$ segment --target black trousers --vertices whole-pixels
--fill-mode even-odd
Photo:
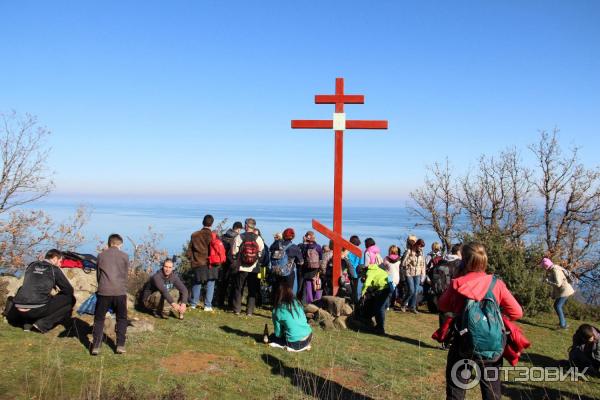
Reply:
[[[219,276],[215,290],[215,299],[214,304],[220,307],[224,307],[227,300],[229,306],[232,306],[233,302],[233,291],[231,287],[231,283],[232,271],[233,269],[231,265],[226,264],[221,267],[219,272]]]
[[[126,332],[128,324],[127,315],[127,295],[117,296],[103,296],[98,294],[94,318],[93,337],[93,348],[97,348],[101,346],[103,338],[103,332],[106,313],[110,307],[116,314],[116,322],[117,346],[124,346],[126,339]]]
[[[251,315],[254,311],[256,301],[256,297],[260,289],[260,283],[257,273],[239,271],[233,278],[234,284],[233,312],[237,313],[241,312],[242,298],[245,286],[247,285],[248,289],[247,306],[246,313]]]
[[[23,324],[27,323],[34,324],[42,332],[47,332],[63,321],[71,316],[75,300],[74,296],[63,294],[59,293],[52,297],[48,303],[42,307],[31,309],[26,312],[22,312],[13,307],[7,318],[11,322],[17,324]]]
[[[460,355],[455,343],[450,348],[447,359],[446,372],[446,400],[463,400],[465,397],[466,390],[457,386],[453,379],[463,384],[467,383],[468,380],[463,379],[460,372],[463,371],[465,363],[466,358]],[[483,400],[501,400],[501,377],[498,369],[502,366],[502,356],[497,362],[490,362],[478,360],[470,360],[476,363],[481,372],[481,377],[479,384]],[[457,363],[462,364],[455,372],[453,377],[452,371],[453,367]],[[487,374],[483,371],[486,367],[489,371],[495,369],[495,373]]]

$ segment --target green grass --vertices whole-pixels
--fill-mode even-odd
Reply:
[[[106,398],[125,398],[126,394],[113,392],[118,384],[123,384],[131,399],[136,394],[166,395],[178,386],[189,399],[292,399],[299,398],[344,399],[359,398],[392,399],[444,399],[445,387],[444,375],[446,352],[438,349],[430,336],[437,326],[437,316],[423,313],[419,315],[389,311],[387,321],[388,338],[350,331],[326,331],[316,328],[311,352],[296,354],[270,348],[259,342],[266,322],[271,328],[269,311],[261,310],[253,317],[241,317],[218,311],[213,314],[194,311],[188,313],[185,320],[155,320],[156,331],[129,335],[126,356],[115,355],[105,344],[100,357],[92,357],[77,337],[61,337],[64,329],[60,327],[45,335],[24,332],[6,324],[0,324],[0,399],[95,399],[99,393]],[[555,366],[565,358],[570,338],[579,321],[570,321],[571,327],[567,332],[554,330],[556,316],[546,315],[520,324],[533,344],[519,365]],[[506,398],[540,399],[545,398],[600,398],[600,380],[593,379],[589,382],[536,383],[520,384],[508,382],[503,387]],[[467,393],[467,399],[481,398],[477,388]]]

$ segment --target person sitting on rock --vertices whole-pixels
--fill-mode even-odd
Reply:
[[[53,249],[47,252],[43,261],[33,262],[25,270],[23,283],[12,300],[13,305],[8,312],[7,318],[10,323],[23,326],[24,331],[30,331],[34,330],[42,333],[46,333],[60,323],[64,322],[70,318],[75,301],[73,288],[59,266],[62,259],[62,254],[59,250]],[[52,296],[51,292],[57,288],[59,292]]]
[[[188,298],[188,291],[185,285],[177,274],[173,270],[174,265],[172,260],[167,257],[164,261],[161,269],[154,274],[145,285],[143,290],[142,301],[145,308],[152,312],[155,317],[167,318],[170,312],[177,316],[179,319],[183,319]],[[178,299],[176,302],[174,298],[178,291]]]
[[[282,280],[279,285],[274,297],[273,305],[272,318],[274,326],[274,331],[269,340],[269,346],[283,348],[292,352],[299,352],[311,349],[312,329],[308,323],[302,304],[296,298],[292,288],[287,280]]]

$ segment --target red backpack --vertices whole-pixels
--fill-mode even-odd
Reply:
[[[223,264],[226,260],[226,253],[224,245],[222,241],[217,237],[216,233],[212,233],[212,239],[209,245],[209,254],[208,261],[210,266],[215,266]]]
[[[245,267],[249,267],[254,265],[258,261],[260,250],[257,240],[258,236],[256,234],[247,232],[241,235],[242,242],[239,250],[240,256],[241,265]]]

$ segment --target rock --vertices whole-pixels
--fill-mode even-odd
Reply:
[[[150,321],[144,319],[141,319],[137,320],[130,320],[127,332],[135,334],[136,333],[146,332],[150,331],[150,332],[154,331],[154,323]]]
[[[306,304],[304,307],[304,312],[307,313],[316,313],[319,311],[319,307],[314,304]]]
[[[323,309],[327,310],[331,314],[335,317],[338,317],[342,315],[351,315],[352,311],[351,307],[346,303],[344,298],[333,296],[323,296],[320,300],[316,302],[316,305]]]
[[[84,270],[79,268],[65,268],[61,270],[65,273],[65,275],[69,280],[75,291],[78,291],[92,293],[96,292],[97,288],[97,279],[95,271],[88,273],[84,272]]]
[[[0,281],[5,282],[7,282],[7,291],[8,296],[14,296],[19,288],[20,288],[23,282],[23,279],[12,276],[0,276]]]
[[[335,329],[334,321],[329,319],[324,319],[320,321],[320,326],[325,330],[331,330]]]
[[[347,325],[346,322],[348,318],[347,316],[339,316],[341,317],[337,317],[333,322],[335,328],[338,329],[343,330],[347,329]]]

